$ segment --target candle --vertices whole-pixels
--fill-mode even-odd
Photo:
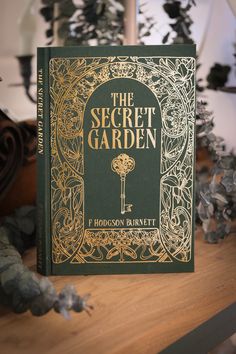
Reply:
[[[34,1],[36,0],[25,0],[25,5],[21,14],[18,21],[19,41],[19,51],[18,55],[21,56],[33,55],[33,44],[36,28],[35,12],[34,5]]]
[[[137,44],[137,20],[138,4],[137,0],[125,0],[124,3],[125,11],[124,18],[125,16],[124,31],[124,44],[129,45],[133,45]]]

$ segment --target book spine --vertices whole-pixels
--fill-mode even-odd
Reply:
[[[49,48],[38,48],[37,59],[37,119],[38,135],[37,158],[37,271],[44,275],[49,275],[51,272],[51,267],[50,222],[50,142],[50,128],[49,95]]]

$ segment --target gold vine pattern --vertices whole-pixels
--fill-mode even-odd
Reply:
[[[71,263],[86,263],[107,262],[111,263],[130,262],[171,262],[175,261],[186,262],[191,261],[192,237],[192,224],[194,137],[195,96],[195,86],[194,82],[195,62],[194,58],[158,57],[103,57],[89,58],[51,58],[49,67],[50,79],[51,165],[51,198],[52,238],[52,261],[57,264],[67,261]],[[159,229],[91,230],[84,230],[84,193],[83,114],[87,101],[98,86],[115,78],[130,78],[136,80],[145,85],[153,92],[160,106],[162,122],[161,137],[161,155],[160,204]]]
[[[85,231],[84,243],[82,247],[82,253],[80,253],[79,258],[80,262],[84,262],[90,259],[94,262],[109,262],[110,260],[115,258],[119,262],[130,262],[134,261],[139,262],[143,262],[149,260],[153,262],[152,258],[158,257],[160,262],[171,262],[170,256],[166,253],[161,244],[160,240],[159,229],[129,229],[111,230],[107,229],[101,230],[91,229]],[[78,259],[76,255],[72,263],[77,263]],[[95,246],[97,250],[93,250]],[[104,260],[104,252],[106,256]]]

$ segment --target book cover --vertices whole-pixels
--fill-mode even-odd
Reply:
[[[193,243],[194,221],[194,174],[195,150],[195,45],[171,45],[167,46],[150,46],[38,48],[38,104],[37,108],[38,122],[38,226],[37,257],[38,271],[44,274],[97,274],[120,273],[187,272],[194,270],[194,250]]]

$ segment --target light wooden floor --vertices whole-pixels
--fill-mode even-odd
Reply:
[[[59,290],[67,283],[73,283],[77,288],[80,294],[92,293],[91,302],[95,308],[91,318],[85,314],[73,314],[71,320],[67,321],[58,314],[51,313],[41,318],[34,318],[30,314],[16,315],[2,311],[0,319],[0,354],[35,354],[39,353],[64,354],[156,354],[174,341],[236,300],[236,238],[234,234],[219,244],[215,245],[210,245],[203,242],[200,232],[196,237],[196,273],[180,274],[90,276],[56,277],[51,278]],[[31,251],[25,257],[27,263],[34,267],[35,252]]]

